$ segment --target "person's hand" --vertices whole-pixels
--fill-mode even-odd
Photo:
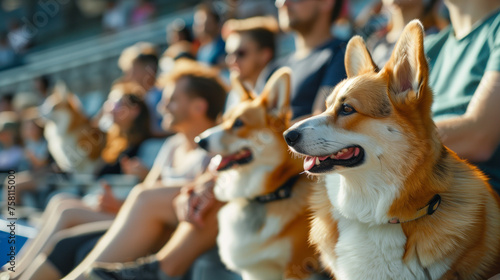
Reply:
[[[199,191],[194,191],[191,197],[192,203],[194,210],[188,213],[188,220],[200,227],[203,227],[205,224],[205,216],[214,205],[218,202],[215,197],[213,190],[215,183],[215,179],[213,179],[204,183],[201,187]]]
[[[194,185],[190,184],[181,188],[180,193],[174,198],[173,203],[176,215],[179,221],[188,221],[188,212],[193,210],[191,208],[190,210],[191,204],[191,197],[194,191]]]
[[[36,156],[34,154],[31,150],[26,149],[25,152],[26,159],[27,157],[29,161],[32,162],[36,160]]]
[[[140,159],[136,157],[131,158],[124,156],[120,158],[120,163],[122,171],[122,173],[130,175],[134,175],[136,176],[142,181],[146,176],[149,171],[147,167],[142,163]]]
[[[103,181],[102,180],[101,184],[103,191],[103,193],[98,196],[98,202],[97,207],[98,211],[115,214],[119,211],[123,203],[123,202],[117,199],[114,195],[111,187],[107,182]]]
[[[194,224],[199,227],[203,227],[205,224],[205,216],[214,205],[218,202],[215,198],[213,190],[215,179],[212,179],[195,186],[187,186],[181,190],[181,192],[174,201],[174,204],[179,221],[186,221]]]
[[[35,155],[31,150],[26,149],[25,151],[25,155],[26,157],[34,168],[39,168],[47,165],[47,160],[42,159],[38,159]]]

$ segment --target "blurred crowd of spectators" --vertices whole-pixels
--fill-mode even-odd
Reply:
[[[392,25],[387,23],[392,16],[390,9],[379,0],[351,0],[345,2],[339,18],[336,24],[332,29],[336,36],[343,39],[348,39],[354,32],[367,37],[376,32],[382,32]],[[158,16],[156,2],[151,0],[102,0],[106,3],[101,14],[102,30],[105,34],[115,33],[150,22]],[[23,64],[23,55],[36,45],[36,40],[25,23],[17,18],[3,17],[5,30],[0,29],[0,71]],[[272,0],[247,1],[229,0],[212,1],[217,12],[216,16],[222,21],[233,18],[241,19],[261,15],[268,15],[277,16],[277,11]],[[447,14],[440,0],[428,1],[421,13],[425,15],[425,21],[429,24],[438,23],[441,28],[447,20]],[[202,50],[200,57],[204,55]],[[194,28],[192,32],[197,32]],[[205,40],[200,37],[200,41]]]
[[[192,24],[178,18],[166,27],[166,50],[147,42],[138,42],[124,49],[117,62],[122,76],[114,81],[98,114],[87,116],[90,125],[106,135],[93,175],[98,178],[108,174],[134,175],[141,183],[127,200],[145,213],[129,207],[115,230],[109,240],[132,240],[135,224],[127,219],[141,221],[141,230],[138,234],[154,232],[145,230],[147,221],[156,226],[157,221],[150,221],[157,214],[170,212],[175,197],[194,192],[185,190],[207,167],[210,157],[197,148],[194,137],[216,124],[223,110],[228,111],[241,97],[229,87],[230,74],[240,79],[244,88],[259,93],[272,73],[283,65],[292,69],[291,102],[294,122],[324,111],[326,98],[336,84],[346,77],[344,56],[347,40],[356,34],[363,36],[376,64],[382,69],[405,26],[416,17],[422,21],[426,35],[448,30],[449,18],[441,0],[347,0],[343,1],[269,0],[248,1],[226,0],[203,3],[194,8]],[[27,171],[18,175],[16,204],[23,205],[23,192],[39,192],[45,188],[47,174],[59,171],[49,152],[50,140],[44,138],[44,127],[36,108],[51,96],[55,86],[50,77],[43,76],[34,80],[32,94],[3,93],[0,100],[0,173],[10,170]],[[65,202],[55,201],[52,216],[46,216],[45,229],[30,250],[24,263],[29,264],[47,245],[55,233],[82,224],[103,220],[112,221],[123,203],[114,196],[109,183],[104,182],[97,206],[92,208],[77,199]],[[116,0],[108,2],[101,22],[105,34],[118,32],[154,20],[157,10],[153,1]],[[454,67],[449,67],[447,80],[459,79],[468,85],[438,97],[442,104],[451,104],[448,109],[459,122],[476,90],[481,94],[480,82],[485,71],[499,72],[497,60],[485,64],[490,55],[482,50],[484,62],[473,58],[469,66],[484,71],[477,77],[459,77],[453,74]],[[21,37],[24,29],[14,23],[0,38],[0,69],[13,66],[33,42],[10,39]],[[57,247],[45,260],[56,273],[55,280],[70,272],[78,262],[67,264],[60,256],[74,252],[66,247]],[[452,147],[460,156],[480,162],[490,160],[492,183],[498,184],[498,163],[490,150],[485,158],[472,158],[457,145]],[[166,266],[181,262],[188,268],[193,260],[183,260],[183,256],[202,253],[194,249],[153,260]],[[150,139],[166,139],[163,149],[141,156]],[[132,247],[103,242],[100,254],[113,252],[122,257],[121,251]],[[140,188],[148,186],[177,186],[176,192],[160,195]],[[183,235],[193,239],[178,241],[190,245],[206,236],[207,247],[215,241],[216,229],[212,235],[195,236]],[[441,85],[436,77],[441,73],[431,72],[431,82],[441,87],[439,93],[447,91],[448,85]],[[77,97],[65,95],[72,106],[81,109]],[[490,18],[481,24],[486,29],[495,24]],[[137,243],[152,241],[152,236],[138,238]],[[437,123],[439,131],[449,133],[443,123]],[[24,266],[17,274],[34,273]],[[489,138],[494,150],[498,142],[493,136]],[[494,59],[497,55],[496,45],[490,50]],[[170,207],[159,212],[152,200],[161,207]],[[154,160],[161,170],[156,170],[150,160]],[[182,221],[175,218],[173,230]],[[465,137],[455,137],[463,145]],[[488,89],[498,83],[485,83]],[[485,145],[472,145],[476,151]],[[459,93],[461,98],[448,98]],[[483,111],[475,109],[475,117]],[[147,199],[148,203],[140,203],[140,199]],[[289,41],[291,30],[295,37]],[[498,75],[490,79],[498,82]],[[444,99],[457,99],[455,103]],[[445,142],[449,146],[457,143]]]
[[[105,0],[106,5],[102,14],[102,31],[106,34],[122,31],[128,28],[142,25],[151,21],[156,15],[156,7],[153,1],[147,0]],[[5,30],[0,29],[0,71],[24,64],[23,63],[23,55],[28,52],[36,45],[36,33],[32,33],[31,26],[27,26],[28,23],[17,18],[9,18],[7,16],[1,19],[4,21],[3,26],[7,26]],[[54,11],[58,12],[62,10],[60,7],[51,7]],[[0,11],[2,6],[0,4]]]
[[[441,0],[413,1],[338,1],[343,4],[335,7],[332,19],[336,23],[324,32],[335,34],[335,40],[319,47],[306,60],[296,56],[282,56],[294,49],[300,54],[302,47],[294,44],[280,28],[277,20],[279,3],[270,0],[248,1],[214,1],[201,4],[194,9],[192,26],[181,19],[174,20],[166,29],[167,36],[166,41],[168,48],[161,53],[156,45],[145,42],[139,42],[125,49],[118,60],[118,65],[123,73],[122,77],[114,81],[107,100],[97,115],[92,116],[94,125],[104,131],[110,133],[107,146],[114,149],[104,151],[102,156],[106,163],[117,166],[96,170],[96,175],[101,175],[110,170],[114,173],[132,173],[143,180],[148,169],[135,159],[140,143],[148,137],[167,137],[171,132],[164,130],[161,125],[163,117],[157,110],[163,90],[157,77],[170,72],[177,60],[182,59],[194,60],[216,69],[223,81],[229,82],[229,72],[236,72],[249,88],[259,92],[272,72],[280,66],[287,65],[294,68],[294,73],[298,78],[292,81],[294,96],[292,107],[301,109],[294,112],[296,117],[321,112],[327,92],[344,77],[342,49],[349,38],[356,33],[368,38],[368,46],[372,50],[374,61],[383,66],[404,26],[413,18],[422,18],[428,34],[435,33],[446,24],[447,19],[442,10]],[[51,160],[43,134],[43,125],[36,121],[35,110],[31,107],[40,105],[51,92],[54,85],[49,76],[43,76],[33,80],[33,92],[29,94],[2,93],[0,111],[4,111],[0,125],[0,171],[15,170],[34,170],[48,164]],[[113,33],[154,20],[156,9],[153,1],[143,0],[118,0],[108,2],[102,17],[102,26],[105,33]],[[146,107],[149,136],[131,145],[128,136],[120,135],[118,127],[130,125],[117,122],[117,107],[126,94],[138,95]],[[19,58],[33,43],[29,40],[21,40],[23,28],[19,21],[13,20],[9,30],[0,34],[0,70],[19,64]],[[334,50],[333,55],[340,57],[325,62],[329,70],[324,70],[322,64],[314,65],[323,59],[322,50]],[[226,109],[237,103],[238,97],[230,91],[226,104]],[[313,86],[324,93],[312,98],[308,92]],[[310,31],[297,29],[307,37]],[[127,160],[121,160],[122,168],[117,160],[126,156]],[[324,80],[318,80],[317,75],[325,75]],[[128,106],[135,99],[128,98]],[[109,139],[115,139],[117,143],[111,143]]]

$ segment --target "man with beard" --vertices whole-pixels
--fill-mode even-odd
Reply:
[[[277,63],[282,66],[289,66],[292,70],[292,96],[291,103],[294,119],[301,118],[324,111],[326,98],[337,83],[346,78],[344,63],[344,58],[346,42],[333,37],[331,30],[332,23],[339,17],[343,4],[343,0],[310,1],[306,0],[276,0],[275,4],[278,9],[280,27],[285,31],[295,31],[295,52]]]

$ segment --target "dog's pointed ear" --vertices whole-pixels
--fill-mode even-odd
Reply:
[[[81,107],[82,109],[82,105],[80,99],[74,94],[69,90],[65,82],[61,81],[58,81],[55,86],[54,89],[54,94],[58,94],[60,98],[66,102],[76,110],[80,110]]]
[[[412,20],[405,28],[395,47],[390,59],[382,71],[388,73],[390,78],[389,89],[391,99],[398,104],[411,104],[421,99],[426,90],[428,79],[428,66],[424,51],[423,41],[424,37],[424,30],[422,24],[417,20]]]
[[[274,72],[266,84],[262,93],[260,97],[265,104],[269,112],[277,116],[282,117],[289,113],[291,108],[290,107],[291,69],[287,67],[282,67]]]
[[[235,72],[232,72],[230,76],[231,84],[233,89],[240,95],[241,101],[250,100],[257,98],[251,90],[247,88],[241,80],[239,74]]]
[[[58,95],[62,98],[66,98],[69,94],[69,91],[65,82],[61,80],[59,82],[58,80],[54,88],[54,92],[53,93]]]
[[[378,67],[373,61],[364,41],[360,36],[357,35],[350,39],[346,49],[345,61],[345,65],[346,71],[348,78],[350,78],[366,73],[374,72],[378,72]]]

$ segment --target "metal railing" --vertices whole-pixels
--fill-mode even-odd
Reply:
[[[190,23],[192,19],[193,9],[187,9],[159,18],[150,23],[105,36],[101,35],[30,54],[25,57],[27,64],[16,68],[0,72],[0,94],[4,92],[14,92],[30,91],[32,87],[32,79],[42,75],[49,75],[56,80],[64,80],[72,91],[80,94],[92,91],[101,91],[106,92],[114,79],[118,78],[121,73],[117,66],[117,60],[123,49],[139,41],[145,41],[161,45],[166,45],[166,26],[176,19],[181,18]]]

